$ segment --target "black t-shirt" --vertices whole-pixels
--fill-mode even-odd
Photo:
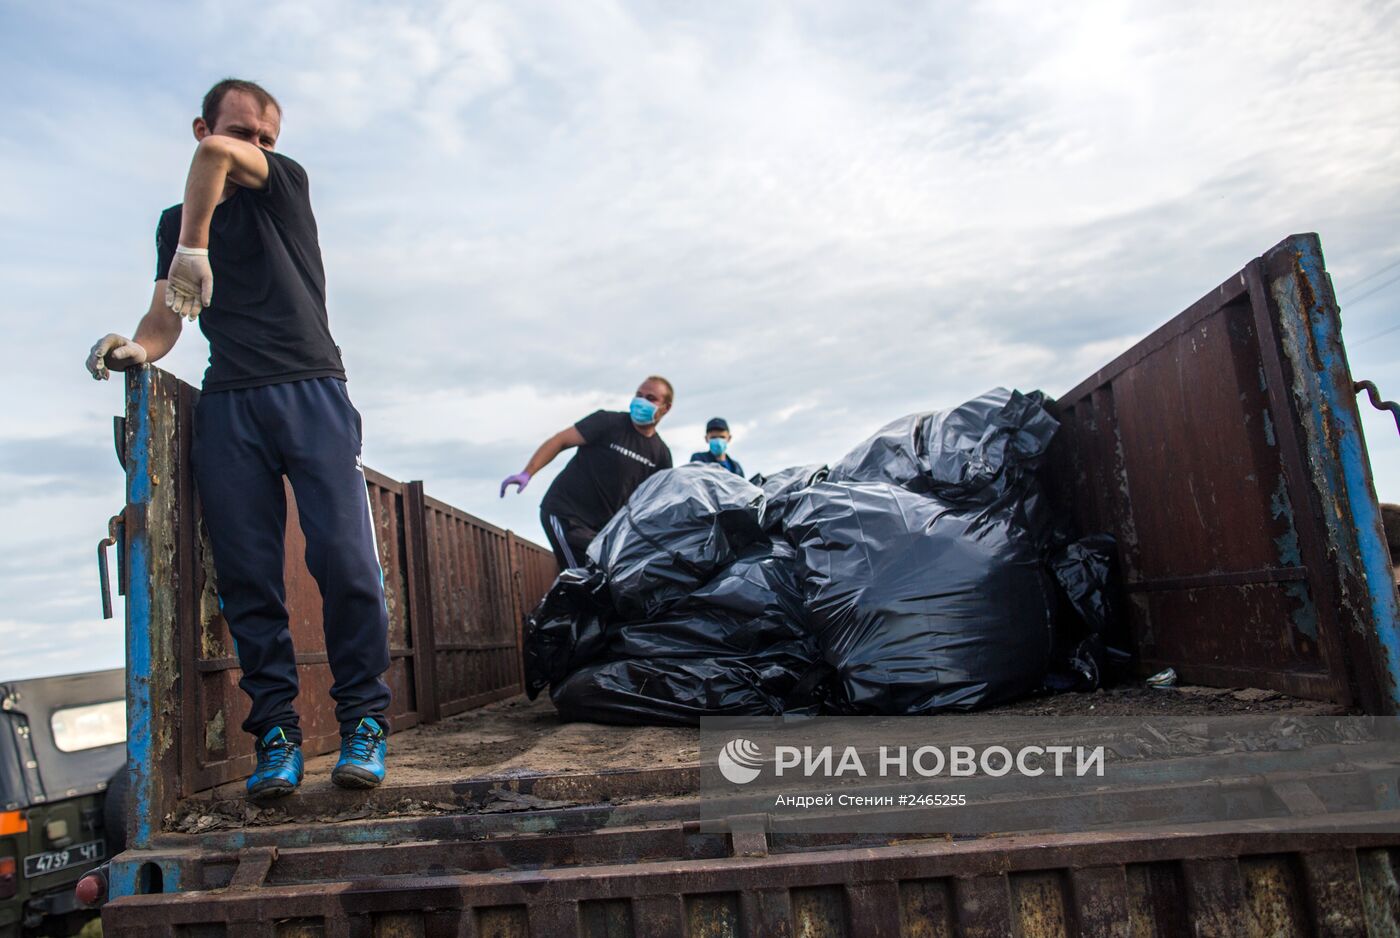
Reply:
[[[656,472],[674,466],[670,450],[659,435],[645,436],[636,429],[628,413],[598,410],[574,425],[585,442],[553,482],[540,505],[548,513],[575,520],[594,530],[601,529],[624,504],[640,483]]]
[[[210,342],[210,363],[203,382],[204,391],[239,389],[326,376],[345,378],[340,352],[330,334],[325,299],[325,277],[305,170],[290,157],[267,152],[268,184],[263,191],[240,187],[214,210],[209,232],[209,258],[215,280],[211,305],[199,315],[200,328]],[[175,254],[182,220],[181,204],[164,211],[158,224],[156,281],[165,278]]]

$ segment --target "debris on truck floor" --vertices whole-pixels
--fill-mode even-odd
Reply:
[[[685,728],[564,723],[548,700],[513,697],[444,720],[396,733],[390,743],[395,761],[382,787],[371,795],[343,792],[328,782],[334,753],[308,759],[307,781],[297,795],[269,807],[246,803],[238,782],[185,801],[166,821],[165,830],[189,834],[293,824],[356,822],[362,820],[539,810],[541,805],[594,804],[592,798],[570,800],[510,788],[541,778],[579,778],[576,790],[585,794],[596,788],[593,778],[634,776],[638,781],[631,795],[610,795],[614,803],[687,795],[698,781],[699,751],[697,732]],[[1117,716],[1173,717],[1262,713],[1295,716],[1337,715],[1350,712],[1334,703],[1305,700],[1255,688],[1209,688],[1186,685],[1161,691],[1139,683],[1090,693],[1043,696],[989,708],[985,713],[1014,717]]]
[[[565,571],[531,616],[525,641],[527,688],[533,694],[547,688],[564,718],[618,724],[696,725],[705,716],[804,714],[903,715],[980,709],[1044,690],[1091,690],[1100,685],[1109,662],[1106,634],[1114,619],[1110,598],[1112,539],[1100,534],[1076,541],[1048,503],[1037,473],[1058,427],[1040,391],[1027,394],[998,388],[946,411],[911,414],[883,427],[830,468],[801,466],[748,482],[699,463],[660,472],[648,479],[589,546],[589,568]]]

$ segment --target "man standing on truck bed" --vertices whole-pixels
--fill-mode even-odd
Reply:
[[[565,449],[578,447],[578,451],[553,482],[541,503],[541,521],[561,570],[582,565],[589,543],[645,479],[659,470],[673,468],[671,452],[655,428],[671,407],[675,398],[672,384],[661,376],[649,376],[638,387],[628,412],[597,411],[544,441],[521,472],[507,477],[499,487],[502,498],[512,483],[522,493],[530,479]]]
[[[387,611],[360,454],[362,421],[348,396],[341,354],[328,328],[324,271],[305,169],[274,149],[280,130],[281,106],[266,90],[251,82],[227,78],[210,89],[192,126],[198,143],[186,182],[184,203],[165,210],[158,223],[155,295],[132,340],[110,333],[94,346],[86,364],[94,378],[161,359],[175,345],[185,316],[197,319],[210,344],[210,361],[194,418],[193,468],[217,570],[220,605],[236,646],[251,710],[242,727],[256,739],[257,766],[246,786],[251,798],[284,796],[300,785],[303,769],[297,712],[298,677],[284,596],[285,474],[294,489],[309,567],[322,592],[325,639],[343,745],[331,779],[343,788],[374,788],[384,777],[390,691],[382,676],[389,666]]]

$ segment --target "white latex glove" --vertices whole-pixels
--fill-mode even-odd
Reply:
[[[177,247],[176,253],[168,272],[165,303],[173,312],[194,321],[203,309],[209,306],[212,298],[213,276],[207,249],[188,248],[182,245]]]
[[[106,380],[109,376],[109,367],[122,371],[146,362],[148,356],[144,347],[127,338],[117,334],[108,334],[92,347],[85,366],[95,380]]]

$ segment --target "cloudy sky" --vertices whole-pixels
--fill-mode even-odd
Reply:
[[[0,434],[0,679],[120,665],[120,620],[101,621],[93,547],[124,497],[110,439],[120,384],[94,384],[81,369],[86,350],[105,331],[131,332],[150,297],[157,213],[179,200],[193,141],[188,127],[205,88],[227,74],[263,81],[286,107],[280,148],[309,168],[329,279],[331,319],[366,426],[366,463],[493,522],[538,538],[537,505],[555,466],[518,498],[497,499],[498,479],[519,469],[540,439],[597,407],[623,409],[640,376],[658,371],[675,381],[679,399],[662,432],[680,460],[699,447],[704,420],[721,413],[736,429],[733,451],[751,471],[833,459],[879,424],[910,410],[938,408],[999,384],[1060,394],[1292,231],[1319,231],[1342,303],[1351,368],[1400,397],[1400,14],[1397,3],[806,3],[496,2],[0,3],[0,283],[0,320],[8,337]],[[1400,445],[1388,418],[1368,417],[1366,426],[1380,495],[1400,501]],[[197,384],[208,353],[202,336],[189,328],[164,367]]]

